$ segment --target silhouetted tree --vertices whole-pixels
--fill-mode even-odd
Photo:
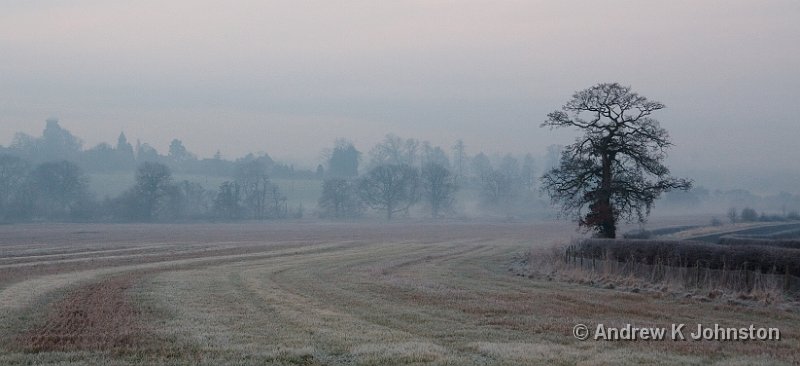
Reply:
[[[137,142],[136,161],[140,163],[147,162],[159,162],[163,160],[162,156],[158,152],[155,148],[146,143],[141,143]]]
[[[240,204],[241,198],[240,187],[236,182],[226,181],[221,184],[218,190],[218,192],[214,201],[214,212],[216,217],[231,220],[237,219],[241,218],[243,209]]]
[[[524,157],[520,173],[521,184],[526,192],[530,192],[534,191],[536,184],[537,179],[536,174],[536,164],[534,159],[532,155],[529,153]]]
[[[517,192],[515,188],[515,181],[513,176],[507,172],[491,169],[482,175],[480,182],[480,203],[484,208],[501,209],[508,211]]]
[[[492,172],[492,167],[491,162],[486,154],[480,152],[472,158],[471,163],[471,168],[472,172],[478,180],[481,180],[483,176],[488,174]]]
[[[453,152],[453,169],[458,183],[462,183],[466,175],[467,163],[468,158],[466,152],[466,148],[463,140],[458,139],[452,148]]]
[[[241,216],[254,219],[285,218],[288,214],[287,197],[280,192],[279,187],[270,180],[267,169],[276,167],[273,162],[267,155],[259,157],[249,156],[236,162],[235,186],[221,187],[218,197],[223,194],[223,203],[227,203],[222,207],[235,207],[227,201],[233,195],[229,193],[236,191],[238,200],[236,204],[241,210]],[[232,211],[226,208],[225,212]],[[224,193],[221,189],[225,188]]]
[[[377,166],[369,171],[366,176],[361,178],[358,185],[359,195],[366,204],[374,209],[384,211],[386,215],[387,220],[391,220],[395,213],[406,212],[418,199],[418,173],[416,169],[407,164],[387,164]]]
[[[36,214],[43,217],[56,218],[77,217],[86,214],[80,210],[85,209],[89,200],[88,185],[88,179],[76,164],[66,161],[41,163],[31,173],[31,183],[35,193],[35,210]]]
[[[383,140],[371,149],[369,153],[371,158],[370,165],[374,167],[381,165],[398,165],[405,164],[413,167],[417,159],[419,144],[417,140],[409,138],[405,140],[394,134],[387,134]]]
[[[339,178],[331,178],[325,180],[322,185],[322,194],[318,202],[321,217],[342,219],[343,218],[354,218],[359,217],[363,214],[365,207],[358,194],[356,185],[351,181]]]
[[[9,148],[9,152],[36,163],[50,161],[64,160],[77,161],[82,150],[82,141],[60,126],[57,119],[51,118],[46,121],[46,126],[40,138],[33,137],[23,133],[16,133]]]
[[[135,162],[135,156],[133,147],[128,141],[124,133],[121,132],[118,138],[117,144],[115,150],[120,170],[121,169],[130,169],[134,166]]]
[[[0,156],[0,220],[18,220],[26,218],[30,215],[32,208],[32,192],[28,183],[28,177],[30,166],[26,161],[16,156],[4,154]]]
[[[431,210],[431,215],[435,218],[440,216],[443,212],[451,210],[455,199],[455,194],[458,188],[453,174],[443,165],[436,163],[428,163],[422,168],[420,183],[422,193],[422,197],[429,206]]]
[[[195,158],[193,154],[189,153],[183,144],[181,140],[173,139],[170,144],[169,149],[169,157],[172,162],[180,164],[190,160],[194,160]]]
[[[272,184],[267,173],[267,167],[261,160],[251,160],[237,164],[236,181],[241,190],[242,205],[248,212],[248,216],[257,219],[261,219],[266,218],[267,212],[272,186]]]
[[[560,160],[562,154],[564,150],[564,146],[555,144],[549,145],[546,149],[546,153],[544,159],[545,163],[544,170],[546,172],[558,167]]]
[[[728,212],[727,213],[728,218],[731,224],[736,224],[738,220],[738,214],[736,208],[730,208]]]
[[[691,181],[670,177],[668,168],[663,165],[667,148],[671,145],[668,134],[650,114],[664,108],[663,104],[648,99],[616,83],[605,83],[577,92],[560,110],[548,114],[548,119],[541,125],[553,128],[566,127],[575,127],[585,132],[575,143],[566,147],[561,157],[560,166],[549,171],[542,179],[544,188],[554,202],[560,203],[564,212],[574,215],[581,226],[594,230],[599,237],[615,238],[618,220],[636,218],[641,222],[645,220],[655,200],[665,191],[690,188]],[[590,117],[584,119],[584,113]]]
[[[338,139],[336,142],[328,160],[328,176],[335,178],[352,178],[358,175],[359,162],[361,153],[357,150],[351,142],[343,139]]]
[[[145,162],[140,165],[137,169],[135,177],[135,185],[129,198],[131,199],[128,203],[131,216],[134,218],[146,221],[150,221],[156,219],[160,209],[164,206],[165,199],[173,188],[172,177],[170,169],[165,165],[159,163]]]
[[[59,124],[58,119],[51,118],[46,121],[46,126],[43,132],[41,142],[39,149],[39,155],[38,160],[76,159],[78,154],[82,148],[82,141],[78,138],[74,136],[67,130],[62,128]]]
[[[180,219],[197,219],[209,217],[214,197],[213,192],[208,191],[199,183],[184,180],[176,184],[168,191],[167,198],[168,201],[166,206],[171,218]]]
[[[450,162],[449,158],[445,152],[440,147],[436,146],[432,146],[429,142],[425,141],[422,145],[420,156],[420,166],[423,167],[426,165],[431,163],[440,165],[445,168],[450,166]]]
[[[318,179],[323,179],[325,175],[325,170],[322,164],[318,164],[318,165],[315,172],[315,178]]]
[[[84,166],[93,171],[106,171],[117,170],[121,168],[117,153],[108,143],[101,143],[84,152],[82,161]]]
[[[753,222],[758,220],[758,215],[755,209],[749,207],[745,207],[741,212],[740,216],[742,221],[745,222]]]
[[[501,160],[499,166],[497,170],[508,177],[515,190],[519,189],[522,184],[522,178],[520,166],[519,162],[516,158],[509,154],[506,154]]]

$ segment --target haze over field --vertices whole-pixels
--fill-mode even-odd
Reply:
[[[0,0],[0,365],[608,365],[800,365],[800,103],[800,0],[729,1],[349,0],[192,0]]]
[[[677,147],[669,155],[675,174],[694,176],[702,185],[794,191],[800,168],[796,139],[800,134],[796,93],[800,88],[800,48],[800,2],[790,1],[557,2],[410,1],[406,2],[238,2],[208,1],[79,1],[5,1],[0,16],[0,144],[7,145],[17,130],[38,136],[45,118],[58,115],[63,125],[86,140],[86,147],[115,139],[121,130],[164,151],[172,138],[181,138],[190,150],[208,157],[219,149],[227,156],[239,156],[251,151],[265,151],[280,159],[312,167],[319,163],[320,147],[328,146],[335,137],[349,137],[364,151],[388,132],[417,137],[445,147],[462,137],[471,154],[479,151],[541,154],[549,143],[570,144],[576,132],[539,129],[546,113],[559,107],[573,92],[599,82],[618,81],[669,107],[655,116],[671,134]]]

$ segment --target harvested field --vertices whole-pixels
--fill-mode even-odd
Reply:
[[[133,304],[126,292],[136,280],[134,275],[123,275],[83,286],[72,291],[62,299],[51,304],[47,312],[48,316],[44,323],[26,331],[17,337],[17,347],[33,352],[81,350],[110,350],[133,349],[141,347],[147,338],[140,322],[141,310]]]
[[[25,225],[0,227],[0,364],[190,364],[363,365],[420,364],[445,365],[594,364],[646,363],[677,364],[795,364],[800,362],[800,314],[795,303],[778,306],[749,306],[649,293],[633,293],[519,275],[530,270],[524,262],[533,248],[544,251],[577,235],[570,224],[444,223],[352,224],[299,223],[291,224],[139,225]],[[772,342],[580,342],[571,335],[576,323],[620,325],[627,323],[667,326],[674,322],[691,324],[700,321],[707,324],[778,326],[783,340]]]
[[[727,230],[713,227],[707,228],[701,228],[697,230],[688,230],[684,232],[681,238],[709,242],[719,242],[720,238],[733,235],[738,236],[760,237],[773,239],[794,238],[797,234],[797,230],[800,230],[800,223],[794,222],[792,223],[770,223],[766,224],[762,223],[746,223],[734,225],[734,228]],[[704,232],[704,230],[711,230],[711,233]]]

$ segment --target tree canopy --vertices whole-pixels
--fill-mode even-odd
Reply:
[[[559,165],[553,168],[542,177],[542,189],[548,193],[554,203],[560,204],[564,213],[575,216],[580,226],[594,230],[599,237],[615,238],[618,219],[645,221],[655,200],[664,192],[676,189],[688,189],[692,186],[689,180],[670,177],[670,170],[664,164],[667,149],[672,145],[667,132],[651,114],[666,107],[662,103],[650,100],[617,83],[603,83],[578,92],[559,110],[550,113],[542,126],[551,128],[572,127],[583,131],[583,135],[577,138],[576,142],[564,148]]]

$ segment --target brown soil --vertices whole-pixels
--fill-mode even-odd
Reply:
[[[138,276],[129,274],[84,286],[72,291],[64,298],[51,305],[46,322],[21,334],[15,341],[21,349],[32,352],[86,350],[121,350],[142,347],[146,341],[146,331],[140,318],[140,311],[133,304],[126,292],[133,284]]]

